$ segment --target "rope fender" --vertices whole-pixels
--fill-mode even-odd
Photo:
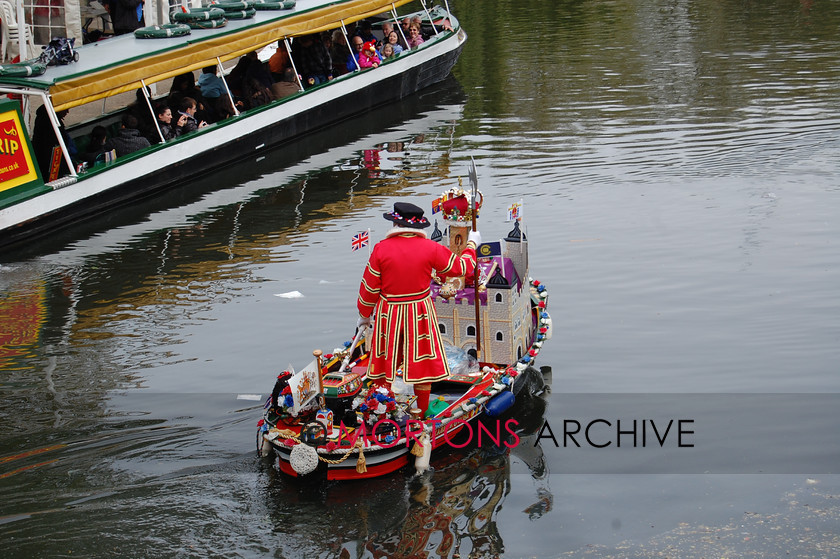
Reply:
[[[253,7],[257,10],[278,10],[291,9],[296,6],[296,1],[294,0],[273,1],[269,0],[257,0]]]
[[[180,11],[174,11],[170,13],[170,19],[177,22],[190,22],[212,20],[217,20],[225,17],[225,13],[224,9],[212,7],[213,8],[193,8],[186,12]]]
[[[360,456],[359,459],[363,461],[362,455],[363,456],[362,442],[361,437],[352,448],[351,446],[342,457],[338,459],[328,459],[318,454],[318,460],[328,464],[336,465],[341,463],[348,459],[357,449]],[[305,445],[293,431],[288,429],[280,430],[275,428],[271,430],[278,434],[278,438],[291,439],[297,443],[295,446]]]
[[[190,25],[178,23],[167,24],[143,27],[135,30],[134,33],[135,37],[143,39],[150,38],[157,38],[178,37],[187,35],[191,33]]]
[[[225,10],[225,17],[229,19],[246,19],[254,17],[256,13],[256,9],[252,8],[247,10],[229,11]]]
[[[216,2],[212,3],[210,7],[215,8],[220,8],[227,12],[228,11],[249,10],[247,9],[253,8],[254,0],[242,0],[240,1],[228,1]]]
[[[0,64],[0,76],[17,77],[26,77],[42,75],[46,72],[47,65],[39,60],[40,59],[36,58],[13,64]]]
[[[227,18],[222,18],[218,19],[214,19],[201,21],[191,21],[187,24],[193,29],[207,29],[218,28],[226,26],[227,22]]]

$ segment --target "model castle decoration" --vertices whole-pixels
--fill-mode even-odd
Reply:
[[[528,274],[528,254],[527,239],[517,218],[507,236],[500,241],[483,243],[478,249],[480,316],[481,361],[491,363],[514,363],[527,354],[535,335],[531,306],[531,286]],[[474,277],[450,278],[444,283],[434,282],[431,290],[442,336],[450,344],[468,351],[476,348],[475,290]],[[474,202],[471,195],[460,188],[452,188],[434,203],[441,212],[445,227],[442,233],[436,224],[430,238],[445,245],[456,254],[463,252],[472,222],[472,211],[480,211],[482,199],[479,191]]]

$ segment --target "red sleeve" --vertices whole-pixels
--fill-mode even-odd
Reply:
[[[437,273],[441,278],[450,277],[460,277],[474,274],[476,263],[475,243],[468,242],[460,257],[457,256],[448,249],[442,246],[439,247],[443,250],[438,251],[438,257],[434,266]]]
[[[370,316],[379,300],[381,284],[381,274],[379,267],[376,247],[371,256],[364,272],[360,287],[357,307],[361,316],[366,318]]]

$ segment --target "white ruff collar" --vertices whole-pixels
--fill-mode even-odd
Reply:
[[[386,238],[407,233],[422,237],[427,238],[426,232],[420,229],[404,227],[394,226],[386,233]]]

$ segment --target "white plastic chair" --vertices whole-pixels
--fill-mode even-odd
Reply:
[[[0,18],[2,18],[2,45],[0,55],[0,61],[6,62],[7,58],[12,59],[19,54],[19,35],[21,28],[16,19],[16,9],[14,5],[7,0],[0,0]],[[21,60],[29,59],[34,50],[34,41],[29,26],[24,23],[22,27],[24,33],[27,46],[27,51],[21,55]]]

